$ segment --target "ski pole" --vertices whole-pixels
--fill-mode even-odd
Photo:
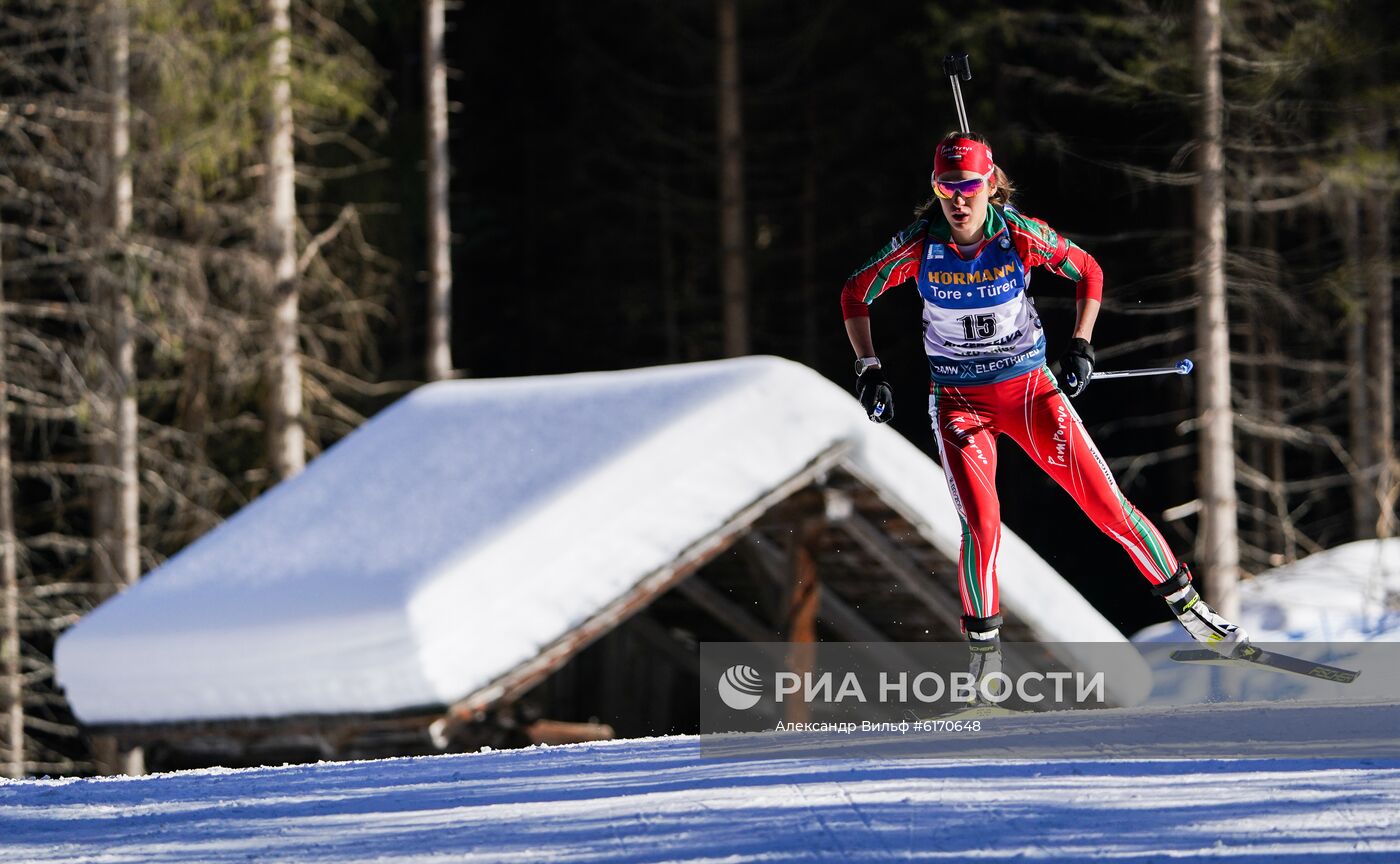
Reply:
[[[1095,372],[1091,373],[1090,380],[1101,379],[1135,377],[1171,374],[1187,375],[1193,370],[1193,362],[1189,359],[1182,359],[1173,366],[1126,370]],[[1076,385],[1078,379],[1074,373],[1069,373],[1066,377],[1066,383],[1072,387]]]
[[[949,78],[953,93],[957,113],[961,131],[965,133],[970,131],[961,92],[959,80],[970,81],[972,76],[970,69],[969,58],[967,54],[954,55],[950,54],[945,56],[943,60],[943,71]]]

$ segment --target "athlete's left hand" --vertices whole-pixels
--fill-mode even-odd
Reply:
[[[1095,360],[1094,349],[1087,340],[1080,338],[1073,338],[1059,363],[1059,384],[1062,391],[1072,398],[1077,397],[1088,385],[1093,371]]]

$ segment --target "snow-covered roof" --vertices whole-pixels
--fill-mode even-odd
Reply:
[[[809,368],[776,357],[749,358],[616,372],[438,383],[422,387],[374,417],[288,481],[280,484],[71,628],[56,645],[57,675],[78,718],[94,724],[375,712],[451,703],[483,688],[558,641],[594,613],[668,567],[689,546],[803,471],[818,456],[844,444],[843,465],[872,486],[944,554],[956,560],[961,528],[939,467],[891,429],[868,422],[850,395]],[[1021,540],[1007,531],[1000,549],[1001,601],[1045,641],[1119,641],[1122,635]]]

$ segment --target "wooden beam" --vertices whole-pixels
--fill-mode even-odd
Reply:
[[[826,585],[821,592],[819,617],[845,642],[873,644],[872,652],[884,659],[892,669],[923,668],[900,644],[890,641],[890,635],[879,630],[860,612],[850,605]],[[756,532],[751,532],[743,548],[763,573],[776,582],[784,580],[785,560],[774,543]]]
[[[675,590],[693,602],[735,633],[748,641],[761,642],[770,642],[781,638],[770,628],[765,626],[751,614],[695,575],[681,582]]]
[[[613,727],[607,724],[574,722],[541,719],[529,724],[523,731],[529,741],[533,744],[559,745],[564,744],[611,740],[616,736]]]
[[[82,727],[89,737],[113,736],[118,750],[125,751],[153,744],[185,744],[211,738],[225,738],[243,747],[255,746],[266,740],[290,737],[320,738],[329,742],[349,740],[363,733],[378,733],[427,727],[442,714],[442,706],[420,706],[414,708],[376,714],[352,713],[333,715],[293,715],[275,718],[232,718],[225,720],[174,721],[151,724],[128,724]]]
[[[887,642],[891,636],[880,631],[838,595],[829,590],[823,590],[820,597],[819,617],[827,623],[844,641],[857,642]],[[773,584],[780,586],[785,582],[786,559],[772,540],[755,531],[750,533],[742,547],[744,553]]]
[[[627,624],[628,630],[636,635],[643,641],[663,654],[675,664],[698,677],[700,669],[698,647],[686,644],[669,630],[658,623],[648,614],[644,612],[633,617]]]
[[[822,516],[806,518],[801,522],[794,538],[789,557],[790,562],[786,609],[787,616],[785,634],[789,645],[787,653],[787,670],[805,680],[815,671],[817,632],[817,617],[822,589],[817,562],[820,541],[826,529],[826,519]],[[810,706],[803,700],[790,700],[785,702],[785,719],[790,722],[806,722],[810,715]]]
[[[786,594],[784,634],[788,642],[804,642],[813,643],[817,641],[816,622],[821,594],[821,587],[817,565],[817,545],[827,525],[824,518],[809,517],[801,523],[794,537],[788,559],[789,563]]]
[[[767,566],[755,557],[758,553],[753,541],[754,536],[759,536],[756,529],[751,529],[736,547],[745,563],[744,571],[750,585],[758,601],[759,610],[756,614],[765,622],[780,622],[781,586],[770,574]]]
[[[909,556],[860,513],[854,513],[835,524],[856,542],[903,586],[941,621],[951,627],[955,633],[961,633],[961,606],[954,607],[951,596],[940,593],[920,567],[910,560]]]

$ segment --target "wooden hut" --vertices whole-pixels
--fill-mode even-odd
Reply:
[[[535,742],[697,731],[697,645],[704,641],[946,641],[960,638],[956,566],[961,528],[939,466],[892,430],[868,422],[849,394],[806,367],[770,356],[617,372],[437,383],[415,391],[70,629],[56,648],[57,673],[77,717],[110,751],[143,752],[149,768],[413,754]],[[999,551],[1005,637],[1051,643],[1123,640],[1117,630],[1009,530]]]

